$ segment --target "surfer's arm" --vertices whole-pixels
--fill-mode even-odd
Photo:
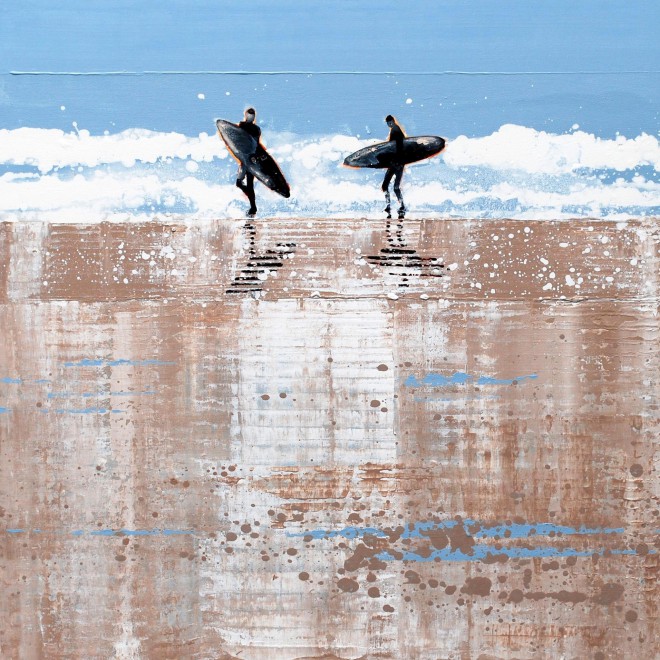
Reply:
[[[395,138],[396,142],[396,152],[397,156],[402,156],[403,154],[403,136],[400,132]]]
[[[265,147],[264,146],[261,141],[261,129],[257,127],[257,131],[255,132],[254,137],[257,143],[256,149],[255,151],[255,155],[259,155],[266,151]]]
[[[401,158],[403,154],[403,141],[404,137],[402,131],[393,128],[390,132],[389,141],[394,141],[396,144],[396,150],[395,154],[397,159]]]

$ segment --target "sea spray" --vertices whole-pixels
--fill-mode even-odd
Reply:
[[[93,135],[83,129],[69,133],[53,129],[23,128],[0,131],[0,220],[43,220],[61,222],[86,222],[180,216],[188,219],[234,217],[244,213],[245,201],[234,185],[236,165],[217,136],[211,132],[192,137],[177,133],[161,133],[135,128],[115,134]],[[660,214],[660,189],[657,178],[660,162],[658,138],[647,134],[606,140],[575,129],[560,135],[508,124],[488,136],[470,138],[465,136],[449,137],[448,146],[441,156],[407,167],[402,183],[412,217],[503,217],[543,219],[581,217],[616,219]],[[345,135],[302,137],[287,133],[264,132],[263,141],[284,172],[292,187],[292,198],[286,201],[260,186],[256,187],[261,215],[329,217],[381,214],[383,202],[380,184],[383,173],[377,170],[349,170],[340,165],[347,154],[377,141]]]

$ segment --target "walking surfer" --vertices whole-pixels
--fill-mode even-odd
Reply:
[[[400,185],[404,170],[403,157],[403,142],[405,135],[403,130],[392,115],[387,115],[385,121],[390,128],[388,141],[392,141],[396,142],[396,154],[390,166],[387,170],[382,185],[382,189],[385,194],[386,202],[385,212],[391,218],[391,204],[389,186],[392,179],[394,176],[394,184],[393,188],[396,196],[400,204],[398,211],[399,218],[403,218],[406,210],[400,188]]]
[[[236,185],[247,197],[250,203],[250,207],[247,213],[247,217],[254,217],[257,212],[254,189],[254,175],[247,171],[245,165],[241,162],[237,176]],[[255,122],[256,112],[254,108],[250,107],[245,110],[243,121],[239,122],[238,126],[244,130],[256,140],[258,145],[257,150],[250,158],[254,158],[259,150],[264,148],[260,145],[261,130]]]
[[[343,163],[346,167],[357,168],[387,169],[382,185],[382,190],[385,194],[387,219],[391,218],[391,201],[389,189],[392,178],[394,178],[394,191],[400,204],[398,211],[399,220],[404,218],[406,210],[400,186],[405,166],[409,164],[418,162],[439,154],[445,148],[445,139],[438,136],[429,135],[413,137],[407,137],[395,118],[388,114],[385,120],[390,129],[388,140],[364,147],[346,156]]]
[[[261,142],[261,130],[255,122],[256,112],[252,107],[245,109],[244,120],[239,123],[234,123],[224,119],[216,119],[215,124],[220,138],[224,143],[230,153],[239,164],[239,168],[236,179],[236,185],[246,196],[251,204],[246,214],[251,218],[257,213],[254,188],[254,179],[258,179],[264,186],[286,199],[290,197],[291,193],[289,185],[274,159],[270,156]]]

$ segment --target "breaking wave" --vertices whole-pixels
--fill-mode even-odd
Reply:
[[[203,133],[196,137],[134,129],[115,134],[94,135],[77,129],[70,133],[52,129],[26,128],[0,131],[0,220],[42,220],[56,222],[85,222],[105,220],[236,217],[242,215],[248,204],[234,184],[236,165],[217,135]],[[660,162],[658,139],[649,134],[607,140],[575,129],[565,134],[553,134],[518,125],[505,125],[491,135],[480,137],[455,136],[440,156],[408,167],[401,187],[412,216],[541,219],[579,217],[618,219],[660,215],[660,188],[657,178]],[[292,187],[292,199],[284,200],[258,184],[257,195],[261,215],[327,217],[356,217],[382,213],[381,170],[349,170],[341,166],[345,155],[377,141],[342,135],[308,137],[265,131],[263,141],[284,172]]]

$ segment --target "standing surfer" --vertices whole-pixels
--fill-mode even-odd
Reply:
[[[400,188],[400,185],[404,170],[403,157],[403,142],[405,135],[403,130],[392,115],[387,115],[385,120],[390,129],[388,141],[392,141],[396,142],[396,154],[387,170],[383,181],[382,188],[386,198],[386,207],[384,210],[390,218],[391,211],[389,187],[392,177],[394,177],[394,184],[393,188],[396,196],[400,204],[398,211],[399,218],[403,218],[406,210]]]
[[[236,185],[247,197],[250,203],[250,207],[247,213],[247,217],[254,217],[257,212],[254,189],[254,175],[247,171],[245,166],[241,161],[237,176]],[[256,112],[254,108],[250,107],[245,110],[243,121],[239,122],[238,126],[244,130],[256,140],[257,144],[257,151],[249,157],[255,157],[261,146],[260,142],[261,130],[255,122]],[[243,184],[245,179],[248,184]]]

